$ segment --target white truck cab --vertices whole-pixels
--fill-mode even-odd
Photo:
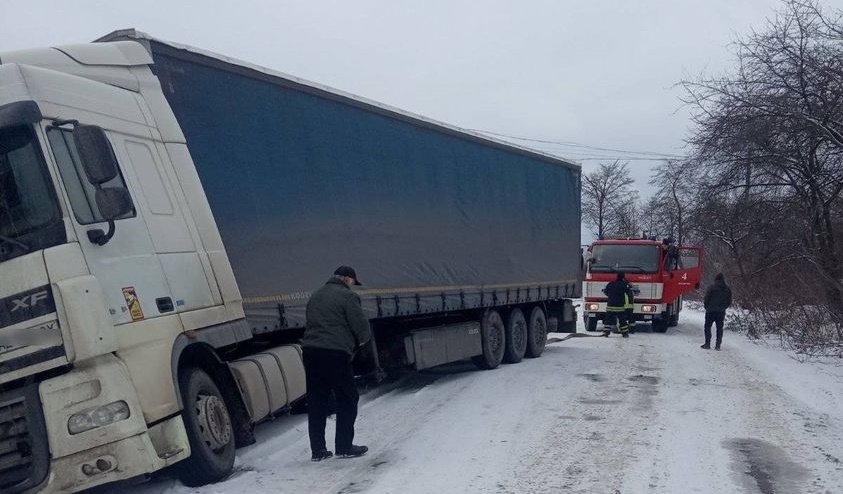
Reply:
[[[46,492],[71,492],[152,472],[191,456],[191,447],[203,440],[226,462],[233,461],[234,438],[241,444],[250,441],[250,429],[236,425],[258,420],[239,392],[256,386],[231,372],[213,351],[253,337],[244,321],[241,296],[181,130],[150,68],[151,56],[139,43],[123,41],[0,54],[0,491],[15,493],[37,488]],[[217,436],[191,439],[181,414],[188,384],[179,374],[184,366],[212,376],[219,390],[191,394],[205,410],[193,420],[206,420]],[[303,374],[288,386],[286,405],[304,395]],[[241,417],[220,416],[220,394]]]

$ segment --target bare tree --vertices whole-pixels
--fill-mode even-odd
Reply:
[[[673,236],[673,226],[671,216],[666,213],[663,201],[658,195],[652,195],[640,207],[640,211],[639,215],[642,232],[649,237],[662,238]]]
[[[593,232],[599,239],[610,233],[617,233],[623,222],[621,216],[628,207],[630,202],[637,200],[637,192],[630,188],[634,181],[629,174],[627,162],[613,161],[615,162],[600,164],[599,169],[583,177],[582,197],[583,215],[587,224],[594,228]]]
[[[611,233],[625,237],[637,237],[642,233],[643,229],[641,222],[641,208],[639,204],[639,195],[637,191],[629,191],[624,200],[619,202],[614,209],[615,223],[615,227]]]
[[[680,245],[686,240],[687,232],[686,222],[689,209],[696,199],[694,192],[697,188],[696,179],[697,177],[691,162],[681,161],[667,161],[656,169],[650,183],[658,187],[654,205],[658,205],[658,211],[653,211],[660,216],[663,224],[666,228],[666,233],[676,239]]]
[[[815,0],[785,0],[783,10],[760,31],[755,31],[736,44],[738,64],[735,73],[719,78],[704,78],[684,82],[690,104],[695,110],[696,133],[690,141],[694,149],[693,161],[701,174],[695,181],[701,192],[692,213],[694,225],[707,236],[725,245],[748,285],[751,279],[767,279],[776,284],[783,277],[805,286],[801,293],[822,294],[820,303],[831,311],[837,321],[843,321],[843,253],[841,249],[841,202],[843,198],[843,28],[840,13],[826,15]],[[682,167],[673,164],[666,167],[667,177]],[[665,178],[661,191],[671,189],[671,179]],[[794,289],[784,292],[792,299],[800,298]],[[843,340],[842,326],[838,325],[838,338]]]

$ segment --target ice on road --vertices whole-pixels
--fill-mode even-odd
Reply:
[[[376,389],[362,395],[356,442],[370,446],[370,453],[362,458],[309,462],[306,416],[287,416],[257,427],[258,444],[238,451],[237,472],[227,481],[193,490],[166,476],[132,489],[136,492],[271,493],[623,493],[827,493],[843,493],[843,367],[816,363],[800,364],[779,350],[756,345],[727,330],[722,352],[700,350],[702,314],[685,310],[681,324],[666,334],[652,334],[644,324],[629,338],[578,338],[549,345],[542,357],[484,372],[465,363],[412,375],[395,386]],[[332,420],[329,426],[329,445],[333,438]]]

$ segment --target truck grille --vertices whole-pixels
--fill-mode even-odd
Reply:
[[[48,460],[46,438],[36,385],[31,385],[20,389],[0,394],[0,493],[17,493],[38,485],[43,481],[47,474]]]

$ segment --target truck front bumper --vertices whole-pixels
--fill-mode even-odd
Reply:
[[[167,465],[166,461],[156,456],[154,447],[147,432],[108,444],[56,459],[51,462],[48,478],[41,488],[42,493],[71,493],[111,482],[136,478],[160,469]]]
[[[632,320],[637,321],[649,321],[655,319],[661,319],[666,311],[667,304],[661,303],[652,303],[646,302],[644,303],[634,303]],[[584,302],[583,316],[585,320],[592,318],[596,318],[599,320],[604,320],[607,313],[607,305],[605,301],[603,302]]]
[[[67,373],[0,394],[0,460],[0,493],[35,492],[75,492],[111,482],[132,479],[161,469],[190,455],[189,446],[179,414],[148,428],[126,367],[116,356],[109,354],[83,362]],[[116,403],[120,413],[110,412]],[[14,445],[16,451],[5,451]]]

